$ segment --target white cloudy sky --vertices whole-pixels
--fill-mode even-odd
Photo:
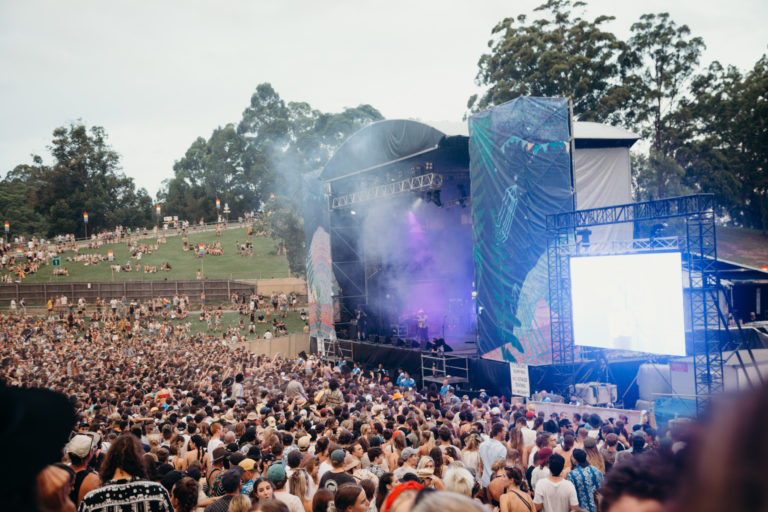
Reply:
[[[154,195],[163,180],[172,176],[172,166],[198,135],[207,137],[216,126],[237,121],[257,84],[269,81],[285,100],[306,101],[325,112],[369,102],[389,118],[415,118],[458,132],[468,97],[477,90],[473,81],[493,25],[504,17],[529,12],[544,0],[445,0],[329,1],[291,0],[209,1],[0,0],[0,175],[28,160],[30,154],[44,154],[54,128],[81,118],[87,125],[104,125],[113,147],[121,154],[124,171]],[[716,59],[747,70],[766,51],[768,4],[765,0],[646,0],[642,2],[590,0],[588,15],[609,14],[618,17],[609,28],[623,38],[629,33],[629,27],[642,13],[668,11],[679,24],[685,23],[708,44],[703,63]]]

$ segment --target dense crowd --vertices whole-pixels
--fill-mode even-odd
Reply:
[[[501,397],[456,396],[449,384],[419,389],[406,373],[382,368],[365,370],[354,364],[331,365],[314,358],[264,358],[227,343],[180,329],[143,329],[128,335],[120,329],[120,316],[104,310],[105,321],[82,325],[19,313],[0,316],[0,404],[11,421],[2,422],[2,432],[11,443],[9,463],[19,466],[3,482],[7,510],[61,510],[86,512],[128,510],[341,512],[463,511],[496,510],[510,512],[585,510],[676,510],[764,510],[767,504],[760,465],[749,464],[750,457],[763,461],[767,444],[758,418],[765,414],[765,392],[754,396],[744,417],[728,413],[715,419],[744,418],[743,424],[726,421],[714,429],[716,445],[706,431],[670,431],[660,435],[648,424],[630,425],[621,416],[606,422],[598,416],[545,415],[532,404],[517,406]],[[711,502],[730,506],[714,509],[691,491],[690,481],[705,485],[710,480]],[[749,442],[752,456],[735,448]],[[727,483],[729,493],[716,494]]]

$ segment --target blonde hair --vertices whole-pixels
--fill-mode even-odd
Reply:
[[[472,497],[472,492],[474,485],[474,478],[470,472],[467,469],[454,467],[449,469],[444,476],[443,481],[446,491],[448,491],[463,495],[468,497]]]
[[[251,508],[251,501],[247,496],[242,494],[238,494],[232,498],[229,504],[228,512],[249,512]]]
[[[308,480],[309,476],[304,468],[300,468],[295,469],[290,478],[290,494],[297,496],[303,501],[303,500],[307,499],[308,489]]]

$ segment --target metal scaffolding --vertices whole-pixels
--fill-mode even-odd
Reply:
[[[570,268],[568,259],[575,254],[628,254],[642,252],[681,250],[683,267],[689,278],[690,331],[693,344],[694,368],[698,410],[702,411],[707,406],[712,395],[723,391],[723,362],[720,336],[726,327],[718,310],[719,277],[716,270],[717,260],[714,206],[714,197],[709,193],[556,214],[547,216],[549,278],[552,360],[554,364],[566,364],[574,362],[574,350]],[[577,243],[577,234],[588,227],[630,222],[649,222],[680,217],[685,220],[685,234],[681,237],[663,237],[600,244]]]
[[[358,203],[370,201],[394,196],[410,192],[424,192],[439,189],[443,183],[443,176],[434,172],[421,175],[399,181],[376,186],[360,191],[350,193],[332,198],[331,207],[333,209],[346,208]]]

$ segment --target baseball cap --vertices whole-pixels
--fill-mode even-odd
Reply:
[[[245,418],[249,421],[254,421],[258,420],[258,417],[256,413],[252,411],[253,412],[248,413],[247,417]]]
[[[531,410],[527,411],[525,415],[527,419],[533,419],[535,415],[534,411],[529,411]]]
[[[345,450],[341,449],[337,449],[332,452],[330,458],[332,462],[336,462],[337,463],[342,462],[345,460],[346,454]]]
[[[66,444],[65,452],[73,454],[82,459],[88,456],[92,447],[92,438],[86,435],[76,435]]]
[[[280,483],[286,479],[286,473],[284,468],[282,464],[277,463],[270,466],[267,472],[267,479],[274,484]]]
[[[536,457],[539,461],[542,461],[548,459],[553,453],[553,452],[550,448],[546,447],[545,447],[543,448],[542,448],[537,452]]]
[[[490,412],[491,415],[494,415],[499,416],[501,413],[499,407],[493,407]]]
[[[307,435],[302,437],[298,439],[297,444],[298,448],[302,451],[306,451],[309,447],[310,445],[311,437]]]
[[[401,455],[403,459],[406,459],[414,455],[418,455],[418,451],[415,449],[410,447],[406,447],[406,448],[402,450]]]
[[[256,464],[256,461],[250,458],[245,458],[247,459],[242,460],[238,465],[246,471],[253,471],[254,468]]]

